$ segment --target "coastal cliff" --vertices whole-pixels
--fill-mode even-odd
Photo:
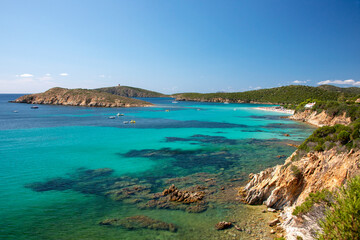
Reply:
[[[302,112],[294,114],[291,119],[303,121],[320,127],[307,139],[298,148],[289,158],[287,158],[284,164],[269,168],[259,173],[249,175],[250,180],[244,188],[239,192],[242,197],[243,201],[249,204],[265,204],[268,208],[276,209],[281,211],[282,222],[278,224],[285,230],[287,239],[296,239],[311,240],[316,238],[316,232],[322,231],[319,225],[319,220],[323,219],[326,208],[325,204],[316,204],[316,207],[311,207],[311,211],[305,212],[299,215],[293,213],[294,209],[298,209],[302,207],[304,203],[309,203],[309,197],[312,194],[320,194],[324,191],[335,192],[352,178],[360,174],[360,159],[359,140],[360,136],[359,132],[360,126],[359,121],[352,122],[350,117],[346,117],[346,113],[331,117],[324,112],[317,114],[315,111],[307,110]]]
[[[249,204],[264,204],[269,207],[283,211],[281,215],[283,219],[281,226],[285,229],[287,239],[297,239],[297,235],[305,239],[314,239],[315,232],[319,230],[317,223],[318,219],[323,216],[324,209],[319,208],[317,213],[312,212],[303,216],[296,216],[292,215],[293,209],[303,203],[310,193],[318,192],[324,189],[332,191],[343,185],[348,180],[360,173],[360,150],[355,151],[353,150],[339,154],[335,148],[324,152],[310,152],[297,161],[293,161],[296,152],[287,159],[284,164],[273,167],[256,174],[250,174],[250,180],[241,192],[244,201]]]
[[[318,112],[310,110],[306,110],[301,112],[297,112],[293,115],[288,118],[290,119],[305,122],[318,127],[327,126],[333,126],[337,124],[341,124],[346,125],[350,124],[352,122],[350,117],[346,117],[346,112],[338,116],[331,116],[327,114],[323,111],[320,113],[316,113]]]
[[[18,103],[39,104],[62,105],[76,106],[97,107],[144,107],[154,105],[144,101],[128,98],[94,90],[80,89],[69,89],[56,87],[49,90],[43,93],[26,95],[20,97],[11,102]]]

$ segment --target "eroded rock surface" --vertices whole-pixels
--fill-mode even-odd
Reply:
[[[351,123],[351,119],[350,117],[346,117],[346,113],[344,112],[341,116],[337,116],[333,117],[328,115],[324,111],[318,114],[316,111],[306,110],[305,111],[297,113],[289,117],[290,119],[300,121],[306,122],[313,125],[320,127],[325,126],[333,126],[337,124],[340,124],[347,125]]]
[[[246,186],[240,192],[245,202],[251,204],[261,204],[263,203],[269,207],[276,209],[282,209],[297,206],[304,202],[309,193],[313,193],[325,189],[332,191],[343,185],[347,180],[360,173],[360,150],[355,151],[353,150],[343,153],[339,153],[334,149],[321,152],[311,152],[296,161],[292,161],[292,157],[298,152],[296,152],[286,160],[285,164],[269,168],[257,174],[250,174],[250,180]],[[287,214],[287,219],[283,225],[287,230],[299,226],[299,220],[294,216]],[[304,234],[304,239],[312,239],[310,231],[306,232],[310,237]],[[289,239],[297,239],[292,237],[294,232],[288,234]]]

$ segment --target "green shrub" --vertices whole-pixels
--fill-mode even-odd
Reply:
[[[332,197],[332,193],[328,190],[326,189],[321,190],[323,191],[318,191],[314,193],[310,193],[309,195],[302,204],[298,206],[294,209],[292,214],[296,216],[300,216],[300,215],[308,213],[314,205],[314,204],[319,203],[323,203],[328,206],[330,206],[331,201]]]
[[[292,175],[299,179],[302,177],[302,173],[300,169],[296,166],[295,165],[291,165],[290,170],[292,171]]]
[[[338,134],[337,139],[343,144],[345,144],[349,142],[350,138],[350,133],[344,130],[342,131]]]
[[[318,151],[319,152],[324,151],[324,148],[322,144],[318,144],[314,149],[314,151]]]
[[[330,209],[327,211],[326,216],[324,220],[319,223],[323,230],[323,233],[319,234],[319,240],[338,239],[359,239],[360,233],[360,177],[358,176],[353,179],[349,181],[347,187],[343,187],[337,195],[336,193],[335,201],[331,205]]]

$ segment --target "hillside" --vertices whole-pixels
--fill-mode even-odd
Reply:
[[[94,90],[80,89],[70,89],[55,87],[43,93],[26,95],[22,96],[12,102],[19,103],[40,104],[63,105],[77,106],[98,107],[138,107],[151,106],[152,104],[147,102],[135,99],[128,98]]]
[[[114,87],[110,87],[95,89],[96,90],[113,94],[125,97],[140,97],[144,98],[153,97],[167,97],[167,96],[161,93],[156,92],[143,89],[126,86],[116,86]]]
[[[338,87],[331,85],[320,85],[322,86],[318,86],[318,88],[322,88],[321,89],[335,92],[344,93],[352,95],[354,94],[356,95],[360,94],[360,88],[358,87],[352,87],[344,88]]]
[[[289,85],[291,86],[286,86],[274,88],[249,91],[244,92],[222,93],[209,93],[205,94],[195,93],[182,93],[173,95],[179,100],[194,101],[217,102],[226,102],[224,101],[240,103],[263,103],[286,104],[298,104],[308,99],[327,100],[337,100],[340,96],[345,98],[356,97],[358,90],[360,93],[360,88],[339,88],[327,85],[316,87],[297,85]]]

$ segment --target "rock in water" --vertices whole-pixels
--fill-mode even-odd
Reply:
[[[172,232],[176,232],[177,230],[177,226],[171,223],[167,223],[159,220],[153,219],[147,216],[141,215],[136,215],[138,216],[133,216],[122,219],[107,219],[103,221],[99,222],[99,225],[120,226],[130,230],[145,228],[146,229],[159,230],[163,230]]]
[[[227,229],[231,227],[232,227],[232,223],[230,222],[222,221],[220,222],[215,225],[215,228],[218,230],[222,230]]]

